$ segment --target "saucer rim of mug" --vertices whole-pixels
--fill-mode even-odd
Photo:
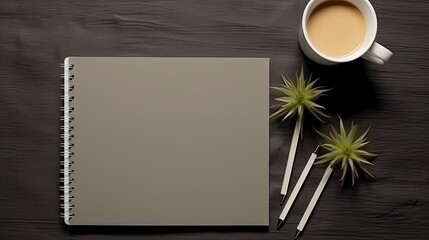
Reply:
[[[328,61],[336,63],[340,63],[349,62],[357,59],[361,57],[370,49],[375,40],[378,28],[378,23],[376,13],[374,8],[369,0],[358,0],[366,3],[369,10],[372,20],[372,24],[375,31],[370,32],[370,41],[364,46],[359,46],[358,49],[342,57],[333,57],[325,54],[319,51],[313,44],[310,39],[308,35],[307,28],[308,19],[314,10],[321,4],[327,2],[347,2],[351,4],[357,8],[364,16],[365,22],[367,18],[359,7],[354,4],[353,0],[310,0],[307,4],[304,10],[301,21],[302,30],[305,40],[306,38],[307,43],[312,50],[318,55]],[[312,10],[309,14],[310,9],[316,1],[320,1]]]

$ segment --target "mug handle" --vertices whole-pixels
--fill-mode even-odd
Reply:
[[[362,55],[362,58],[369,61],[379,64],[383,64],[389,60],[392,57],[393,53],[389,50],[380,44],[376,42],[374,42],[367,52]]]

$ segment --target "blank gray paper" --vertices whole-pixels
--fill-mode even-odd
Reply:
[[[75,66],[70,72],[75,78],[69,82],[75,89],[70,93],[75,99],[69,105],[75,109],[73,113],[74,156],[72,193],[74,208],[70,210],[74,215],[69,225],[245,225],[268,226],[269,222],[269,59],[263,58],[156,58],[134,57],[69,57],[69,62]]]

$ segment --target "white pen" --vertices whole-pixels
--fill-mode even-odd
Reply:
[[[280,205],[282,205],[286,197],[287,193],[292,170],[295,157],[296,149],[297,149],[298,141],[300,133],[301,126],[301,122],[297,119],[292,139],[288,157],[287,164],[285,169],[285,173],[283,179],[281,190],[281,200]]]
[[[324,188],[330,177],[333,170],[330,166],[325,171],[325,172],[308,206],[301,220],[298,225],[294,239],[298,239],[300,236],[316,204]]]
[[[302,186],[305,181],[308,174],[314,162],[317,157],[317,154],[319,147],[318,145],[317,147],[311,155],[299,178],[291,194],[288,199],[284,208],[279,217],[277,228],[277,230],[279,229],[285,220],[286,217],[296,198]]]

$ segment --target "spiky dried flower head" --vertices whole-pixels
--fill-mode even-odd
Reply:
[[[302,126],[303,119],[305,110],[309,111],[313,115],[320,121],[323,122],[321,116],[325,117],[329,117],[319,109],[325,110],[324,107],[316,103],[317,99],[325,94],[330,89],[324,89],[321,87],[314,87],[318,79],[312,81],[311,76],[305,77],[302,66],[300,74],[295,74],[296,79],[295,82],[288,78],[281,75],[283,82],[283,84],[278,87],[273,87],[271,88],[279,91],[284,95],[276,98],[277,104],[271,107],[278,108],[270,117],[283,117],[282,121],[297,116],[299,122],[300,121]]]
[[[361,135],[357,137],[356,133],[358,129],[358,125],[352,122],[348,132],[345,128],[342,120],[339,116],[339,130],[335,129],[331,124],[332,130],[328,135],[322,133],[316,130],[318,133],[325,141],[321,146],[327,151],[327,153],[318,157],[318,160],[315,164],[329,163],[329,167],[333,168],[340,164],[341,168],[341,185],[344,185],[345,178],[348,172],[350,172],[352,183],[353,186],[356,180],[360,179],[359,178],[358,170],[360,169],[368,175],[374,178],[367,168],[368,165],[375,165],[367,160],[379,156],[377,155],[361,149],[369,143],[367,135],[370,128],[369,128]]]

